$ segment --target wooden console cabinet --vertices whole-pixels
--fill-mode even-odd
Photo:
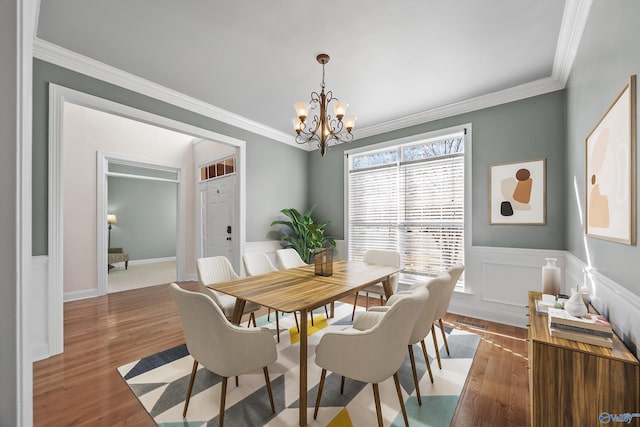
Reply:
[[[529,382],[531,405],[531,427],[562,426],[582,426],[627,425],[640,427],[640,417],[632,417],[640,412],[640,363],[615,334],[613,349],[596,346],[550,336],[547,316],[536,313],[535,300],[541,298],[540,292],[529,291],[528,312],[529,319],[528,332]],[[602,413],[615,414],[630,414],[631,422],[614,422],[612,418],[609,423],[600,422],[600,417]]]

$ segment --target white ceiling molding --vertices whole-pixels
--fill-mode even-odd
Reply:
[[[418,113],[358,129],[354,133],[355,140],[416,125],[531,97],[563,89],[569,76],[591,7],[592,0],[566,0],[551,76],[531,82]],[[194,98],[82,55],[36,37],[34,43],[34,57],[136,92],[234,126],[307,151],[316,151],[315,144],[297,144],[293,136]]]
[[[231,125],[290,145],[298,146],[292,136],[194,98],[90,58],[36,37],[34,41],[34,57],[51,63],[124,88],[153,98]]]
[[[571,71],[575,58],[589,14],[592,4],[592,0],[566,0],[554,61],[552,73],[552,77],[562,83],[563,88],[565,86]]]
[[[357,129],[357,139],[375,135],[399,129],[470,112],[551,92],[565,88],[562,84],[553,78],[549,77],[488,94],[472,98],[462,101],[382,123]]]

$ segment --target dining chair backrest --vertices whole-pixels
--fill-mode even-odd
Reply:
[[[278,271],[276,267],[272,263],[266,253],[262,252],[253,252],[251,253],[245,253],[243,256],[243,262],[245,271],[248,276],[253,276],[270,272]]]
[[[392,266],[401,267],[401,255],[399,251],[395,250],[386,250],[372,249],[366,251],[364,257],[363,261],[370,264],[387,265]],[[397,273],[390,276],[393,292],[396,292],[399,281],[399,274]]]
[[[288,248],[284,249],[280,249],[276,251],[276,257],[278,268],[283,269],[287,269],[299,267],[307,265],[302,259],[296,250],[292,248]]]
[[[360,381],[372,383],[379,383],[392,375],[397,371],[404,361],[409,337],[420,307],[428,296],[426,289],[422,288],[400,300],[381,315],[381,320],[370,329],[362,331],[348,329],[344,331],[328,332],[323,336],[316,349],[316,362],[319,366]],[[376,355],[376,357],[363,357],[363,355]]]
[[[442,297],[438,306],[435,319],[440,319],[444,317],[447,312],[458,280],[464,270],[464,265],[458,263],[446,271],[450,275],[450,280],[448,284],[446,284],[446,295]]]
[[[227,258],[223,256],[218,256],[214,257],[199,258],[196,262],[199,287],[200,292],[204,293],[214,300],[219,306],[223,306],[219,296],[216,292],[206,286],[206,285],[230,280],[238,279],[239,277],[235,272],[231,264]]]
[[[420,309],[408,343],[413,344],[420,342],[430,333],[433,322],[437,319],[436,313],[440,303],[440,299],[444,298],[442,290],[446,288],[451,279],[449,274],[443,273],[425,283],[424,287],[428,292],[428,296]],[[439,291],[429,291],[436,286]]]
[[[451,277],[448,273],[444,272],[435,278],[426,283],[426,287],[437,302],[436,305],[436,309],[434,319],[438,319],[444,316],[442,312],[443,307],[445,307],[445,314],[449,298],[450,300],[449,292]],[[434,280],[440,278],[443,280]]]
[[[277,356],[275,342],[270,331],[265,328],[244,328],[236,326],[229,322],[220,308],[208,296],[198,292],[186,291],[173,283],[169,286],[171,294],[178,308],[189,353],[199,362],[212,372],[225,377],[240,375],[269,364],[276,360]]]

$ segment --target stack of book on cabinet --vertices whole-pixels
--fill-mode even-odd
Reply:
[[[611,324],[602,315],[589,313],[582,317],[574,317],[564,310],[549,307],[548,312],[548,320],[550,335],[554,337],[562,338],[609,348],[613,348],[613,332]]]

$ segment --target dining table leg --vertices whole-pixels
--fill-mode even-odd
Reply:
[[[237,298],[234,307],[233,316],[232,314],[231,322],[236,325],[240,325],[246,302],[247,301]]]
[[[383,281],[383,287],[385,294],[386,299],[389,299],[393,294],[393,290],[390,276],[387,276]]]
[[[299,372],[300,379],[299,402],[299,422],[300,426],[307,426],[307,347],[307,310],[303,308],[300,312],[300,374]]]

